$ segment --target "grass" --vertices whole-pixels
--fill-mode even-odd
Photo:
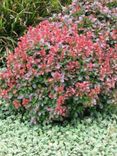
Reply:
[[[13,115],[10,116],[5,119],[1,118],[0,121],[0,156],[40,156],[38,155],[45,156],[116,156],[117,152],[117,118],[116,114],[112,113],[108,114],[104,112],[102,116],[99,112],[96,117],[90,117],[86,118],[83,120],[78,120],[77,123],[73,124],[74,123],[64,126],[57,125],[51,126],[53,125],[39,126],[32,126],[27,122],[20,122],[20,118],[17,117]]]

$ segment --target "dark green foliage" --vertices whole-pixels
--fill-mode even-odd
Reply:
[[[116,8],[117,6],[117,1],[115,1],[107,3],[107,6],[110,8]]]

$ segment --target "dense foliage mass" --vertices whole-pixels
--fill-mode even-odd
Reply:
[[[1,97],[7,99],[11,108],[13,106],[17,109],[24,109],[31,118],[32,122],[38,122],[54,120],[59,117],[67,118],[76,116],[78,112],[82,112],[87,107],[91,107],[101,103],[103,99],[107,98],[111,91],[116,88],[117,76],[117,55],[116,32],[114,23],[112,28],[110,27],[112,23],[110,20],[114,21],[113,17],[107,18],[107,25],[105,24],[105,16],[102,21],[98,16],[101,10],[101,3],[91,3],[91,5],[95,10],[90,10],[90,3],[86,3],[84,10],[81,10],[82,6],[80,2],[73,1],[72,5],[67,8],[63,13],[42,22],[35,27],[29,27],[27,34],[20,38],[17,48],[15,48],[14,52],[8,55],[7,60],[7,69],[0,74],[0,80],[1,86],[0,93]],[[100,8],[96,13],[96,6]],[[110,12],[111,16],[114,16],[114,12]],[[100,27],[100,19],[102,23]],[[103,7],[101,11],[104,11]]]

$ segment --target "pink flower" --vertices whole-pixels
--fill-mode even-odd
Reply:
[[[18,100],[14,100],[13,102],[13,106],[14,105],[17,110],[21,105]]]
[[[25,106],[29,103],[29,99],[24,98],[22,102],[22,105]]]

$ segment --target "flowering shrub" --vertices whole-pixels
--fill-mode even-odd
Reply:
[[[117,42],[117,23],[116,25],[117,17],[116,11],[117,9],[117,2],[106,1],[102,0],[97,1],[93,0],[89,1],[85,0],[73,0],[72,4],[65,8],[64,8],[63,12],[58,14],[54,14],[53,17],[50,18],[50,20],[56,20],[63,21],[67,24],[76,23],[78,27],[79,31],[79,33],[86,33],[89,31],[93,32],[93,36],[95,40],[101,36],[101,38],[106,40],[107,44],[108,44],[111,46],[115,45]]]
[[[63,12],[59,14],[54,14],[53,17],[50,18],[50,20],[55,21],[61,21],[68,25],[69,24],[73,23],[77,24],[78,30],[79,30],[78,33],[81,34],[92,35],[93,39],[94,42],[100,41],[100,46],[106,48],[106,45],[110,45],[108,46],[111,47],[116,48],[117,40],[117,16],[116,12],[117,8],[117,3],[116,1],[112,1],[106,0],[107,1],[101,0],[98,1],[94,0],[89,1],[85,0],[73,0],[72,4],[70,5],[66,8],[64,8]],[[104,98],[101,98],[101,103],[114,103],[116,104],[117,103],[117,99],[116,95],[117,91],[117,86],[114,90],[110,90],[107,95],[100,96]],[[105,42],[105,44],[101,44]],[[115,63],[116,64],[117,64],[116,60]],[[108,97],[108,101],[107,99]]]
[[[7,58],[7,69],[0,73],[0,96],[8,101],[10,106],[15,108],[19,110],[25,109],[28,115],[31,116],[31,121],[34,123],[38,121],[40,122],[45,121],[49,121],[59,117],[64,117],[73,116],[87,107],[91,107],[97,105],[100,100],[100,96],[109,94],[110,90],[115,88],[115,86],[117,79],[117,53],[115,48],[117,45],[111,46],[108,44],[104,36],[100,35],[96,40],[94,32],[88,31],[83,34],[79,33],[80,31],[76,22],[72,22],[66,23],[65,19],[60,18],[60,21],[53,22],[45,21],[42,22],[34,28],[32,27],[29,28],[27,34],[20,38],[17,48],[15,48],[14,53],[9,54]],[[113,34],[117,32],[113,29]],[[114,39],[117,35],[113,35]]]

